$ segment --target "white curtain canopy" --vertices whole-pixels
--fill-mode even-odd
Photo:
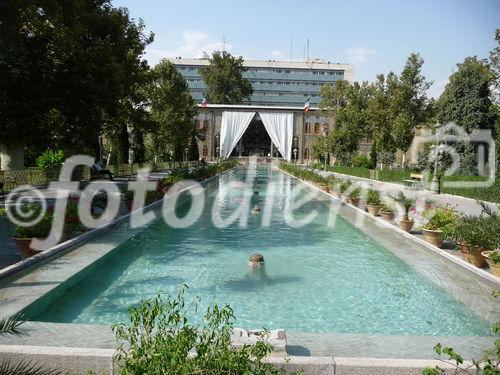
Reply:
[[[220,139],[220,157],[224,158],[224,159],[228,157],[248,127],[256,112],[242,112],[224,111],[222,115],[222,119]]]
[[[270,113],[258,112],[271,139],[278,149],[284,159],[290,162],[292,154],[293,130],[293,114],[281,113]]]

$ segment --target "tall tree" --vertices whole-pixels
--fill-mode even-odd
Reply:
[[[358,144],[362,137],[367,135],[368,127],[367,109],[372,95],[372,91],[368,83],[364,82],[360,84],[356,82],[352,84],[347,81],[339,81],[334,86],[326,85],[321,88],[321,96],[320,107],[331,119],[334,125],[326,139],[320,139],[315,146],[316,150],[324,155],[326,150],[333,154],[338,162],[342,164],[350,164],[352,156],[358,148]]]
[[[392,71],[386,77],[382,74],[378,75],[375,82],[372,84],[373,96],[368,105],[367,112],[367,118],[378,156],[380,160],[388,159],[387,155],[393,155],[397,147],[392,128],[394,118],[390,100],[394,97],[394,93],[398,86],[398,77]]]
[[[426,93],[432,83],[426,80],[422,73],[422,68],[424,61],[419,54],[412,53],[407,59],[403,70],[398,80],[390,98],[393,122],[392,125],[392,134],[395,142],[395,146],[403,152],[403,165],[405,162],[405,155],[412,143],[415,133],[416,127],[426,121],[429,116],[429,101]]]
[[[108,0],[98,0],[94,1],[78,0],[68,2],[61,0],[20,2],[16,0],[1,1],[0,38],[0,68],[2,72],[0,91],[0,139],[9,145],[41,147],[51,146],[65,149],[68,154],[80,152],[95,152],[98,148],[98,136],[108,126],[118,126],[127,122],[124,106],[139,75],[148,68],[142,56],[145,46],[152,41],[152,35],[145,35],[142,20],[137,23],[131,20],[126,8],[114,8]]]
[[[486,63],[480,60],[476,57],[467,57],[463,63],[458,64],[458,70],[450,76],[449,82],[446,87],[438,102],[438,121],[442,124],[453,122],[468,132],[478,129],[491,129],[494,123],[495,117],[492,106],[490,86],[492,85],[494,79],[494,75]]]
[[[194,118],[197,113],[197,107],[192,97],[189,92],[187,82],[177,70],[173,64],[167,60],[163,60],[151,70],[151,77],[145,88],[145,92],[147,96],[151,114],[152,125],[151,132],[153,151],[156,156],[164,155],[167,150],[172,151],[176,160],[183,160],[185,147],[189,149],[189,142],[194,131]]]
[[[492,87],[492,92],[495,104],[500,104],[500,29],[496,29],[495,36],[495,40],[497,44],[495,48],[490,52],[490,67],[494,74],[495,75]]]
[[[243,65],[243,57],[235,57],[225,51],[215,51],[210,60],[210,65],[205,67],[200,68],[200,73],[206,83],[208,90],[208,99],[211,103],[226,104],[237,104],[241,103],[247,98],[252,95],[253,91],[250,81],[243,77],[243,72],[247,70]]]

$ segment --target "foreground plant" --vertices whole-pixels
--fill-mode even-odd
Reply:
[[[15,360],[9,357],[0,357],[0,375],[55,375],[62,374],[62,371],[49,369],[39,365],[34,361],[25,359],[19,360]],[[24,321],[20,315],[15,315],[13,316],[0,318],[0,336],[9,334],[22,335],[22,332],[18,329],[20,325],[24,323]]]
[[[451,347],[443,347],[439,342],[434,348],[435,352],[440,356],[445,355],[449,356],[447,360],[441,360],[444,362],[456,366],[455,374],[500,375],[500,339],[496,339],[494,345],[495,345],[493,349],[487,351],[481,360],[472,360],[470,365],[464,365],[464,358]],[[444,375],[448,372],[438,366],[434,368],[426,368],[422,371],[422,375]],[[492,326],[492,333],[497,337],[500,333],[500,322],[495,322]],[[500,296],[499,291],[496,291],[491,294],[496,298]]]
[[[186,287],[182,287],[176,298],[168,296],[165,300],[159,295],[154,298],[141,301],[140,305],[129,308],[130,323],[114,325],[113,329],[117,340],[122,343],[115,357],[123,375],[138,374],[160,375],[171,374],[279,374],[283,372],[276,367],[263,361],[272,352],[272,347],[264,339],[251,346],[246,345],[240,348],[232,348],[231,339],[235,319],[231,308],[226,305],[220,309],[217,305],[210,306],[207,310],[201,325],[189,325],[187,314],[188,310],[184,296]]]

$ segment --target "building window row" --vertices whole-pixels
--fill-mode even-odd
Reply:
[[[276,74],[301,74],[324,75],[337,75],[341,76],[344,75],[344,71],[334,70],[314,70],[296,69],[292,70],[280,69],[262,69],[256,68],[258,69],[249,68],[248,71],[252,73]]]
[[[263,91],[254,91],[253,96],[255,95],[272,96],[279,96],[300,97],[305,97],[305,98],[309,97],[314,98],[322,96],[318,93],[307,93],[301,94],[303,93],[287,92],[283,92]]]
[[[272,81],[264,81],[250,80],[253,85],[287,85],[293,86],[298,85],[298,86],[302,85],[309,86],[318,86],[320,87],[324,85],[330,84],[334,84],[334,82],[320,82],[298,81],[280,81],[276,80]]]

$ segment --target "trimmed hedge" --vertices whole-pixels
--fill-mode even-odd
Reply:
[[[411,172],[406,170],[380,170],[376,171],[377,180],[387,182],[393,182],[403,184],[401,183],[405,180],[410,179]]]
[[[486,181],[487,178],[479,176],[453,176],[445,176],[442,178],[441,189],[441,193],[456,195],[487,201],[491,202],[500,203],[500,179],[497,178],[492,186],[486,187],[446,187],[446,181],[465,181],[469,182],[474,181]]]

